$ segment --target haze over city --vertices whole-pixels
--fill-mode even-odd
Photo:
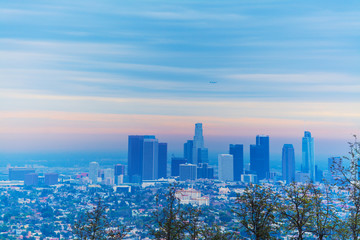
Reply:
[[[296,159],[301,160],[301,139],[305,130],[311,131],[315,141],[315,153],[317,161],[321,162],[332,156],[347,154],[347,142],[352,140],[352,135],[359,133],[360,115],[356,112],[359,108],[359,42],[360,24],[359,3],[343,4],[333,1],[240,1],[184,1],[178,2],[156,1],[79,1],[30,1],[26,2],[8,1],[0,4],[0,153],[8,160],[19,158],[24,160],[55,156],[71,158],[73,153],[105,153],[99,156],[126,159],[128,134],[152,134],[168,144],[169,153],[182,154],[182,144],[193,135],[194,122],[203,122],[205,141],[211,155],[226,152],[230,143],[244,143],[245,156],[249,154],[249,145],[254,143],[256,134],[270,135],[271,160],[280,160],[282,146],[286,143],[294,144]]]

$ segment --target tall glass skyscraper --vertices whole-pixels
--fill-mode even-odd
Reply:
[[[158,178],[158,149],[159,145],[157,139],[144,139],[143,146],[143,164],[142,179],[145,180],[154,180]]]
[[[305,173],[309,173],[310,177],[310,181],[315,182],[315,168],[314,149],[314,140],[309,131],[305,131],[304,133],[304,137],[302,139],[302,172]]]
[[[158,178],[166,178],[167,176],[167,143],[159,143],[158,146]]]
[[[143,162],[143,149],[144,139],[155,139],[155,136],[149,135],[131,135],[129,136],[128,137],[128,173],[130,182],[134,181],[134,179],[138,180],[138,179],[142,180]]]
[[[193,163],[192,159],[193,155],[193,140],[188,140],[186,141],[188,142],[184,143],[184,157],[187,161],[189,163]]]
[[[259,180],[269,178],[270,174],[270,165],[269,160],[270,156],[269,151],[269,136],[257,135],[256,138],[256,145],[250,145],[250,170],[256,172],[257,175]]]
[[[283,180],[288,184],[295,181],[295,157],[294,148],[292,144],[284,144],[283,148],[282,149],[282,172]]]
[[[243,164],[244,166],[243,159],[243,145],[241,144],[230,144],[229,149],[229,154],[233,155],[234,181],[241,181],[241,174],[243,174]]]
[[[195,133],[193,141],[193,149],[192,153],[193,155],[192,159],[192,163],[197,165],[198,161],[198,149],[200,148],[204,148],[204,141],[203,134],[202,123],[196,123],[195,126]]]

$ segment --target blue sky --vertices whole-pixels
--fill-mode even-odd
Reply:
[[[85,151],[89,149],[102,151],[126,149],[127,134],[155,134],[168,143],[171,150],[181,149],[182,142],[192,137],[194,122],[203,122],[209,145],[217,152],[225,151],[227,143],[236,142],[253,143],[256,134],[268,134],[272,137],[274,152],[280,152],[283,143],[292,143],[299,148],[303,130],[310,130],[317,141],[319,154],[336,154],[346,152],[346,141],[351,140],[351,135],[359,132],[360,114],[360,80],[360,1],[315,1],[90,1],[0,1],[0,115],[1,151]]]

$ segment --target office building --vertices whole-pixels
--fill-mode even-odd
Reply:
[[[167,178],[167,143],[159,143],[158,146],[158,178]]]
[[[173,156],[171,160],[171,176],[175,177],[178,176],[179,176],[179,172],[180,164],[184,164],[187,163],[187,159],[183,158],[175,157]]]
[[[90,179],[92,183],[97,183],[98,180],[100,167],[98,163],[96,162],[91,162],[89,165],[89,179]]]
[[[143,151],[144,145],[144,139],[155,139],[155,136],[149,135],[132,135],[128,136],[128,171],[129,181],[132,182],[137,182],[141,181],[143,174],[143,158],[144,156]]]
[[[187,161],[187,162],[191,163],[194,161],[192,160],[193,154],[193,140],[189,140],[185,143],[184,144],[184,157]]]
[[[103,170],[103,183],[107,185],[113,185],[114,183],[114,169],[112,168],[107,168]]]
[[[254,145],[250,145],[250,170],[256,172],[257,176],[258,176],[258,180],[260,180],[269,178],[270,170],[270,165],[269,140],[269,136],[265,136],[259,135],[257,136],[256,137],[256,144]]]
[[[158,140],[156,139],[144,139],[143,146],[143,161],[142,180],[154,180],[158,178]]]
[[[180,164],[179,169],[179,171],[180,181],[192,180],[190,181],[196,180],[197,176],[197,165],[193,164]]]
[[[209,167],[208,163],[199,163],[197,169],[197,179],[213,179],[214,177],[214,171],[213,167]]]
[[[25,175],[33,173],[35,173],[35,169],[31,168],[21,167],[17,167],[13,168],[9,168],[9,180],[11,181],[16,180],[25,181]]]
[[[57,173],[45,173],[44,177],[44,181],[45,185],[53,185],[58,184],[58,180],[59,174]]]
[[[243,146],[242,144],[230,144],[229,149],[229,154],[233,155],[233,162],[234,174],[233,172],[234,177],[234,181],[241,181],[241,174],[243,174],[244,173]]]
[[[29,174],[25,174],[24,179],[24,185],[30,186],[34,186],[38,185],[38,182],[39,178],[37,173],[27,173]]]
[[[241,177],[241,181],[245,183],[252,183],[254,184],[258,182],[257,177],[257,175],[255,174],[242,174]]]
[[[116,164],[114,167],[114,175],[117,176],[121,175],[125,175],[125,165],[121,164]]]
[[[315,165],[315,181],[320,183],[323,182],[324,172],[319,168],[317,167],[319,166]]]
[[[224,181],[233,181],[234,179],[233,160],[233,155],[229,154],[219,154],[218,157],[218,176],[219,180]]]
[[[198,160],[197,162],[198,164],[203,163],[208,163],[208,148],[198,148]]]
[[[288,184],[295,181],[295,157],[294,148],[292,144],[284,144],[283,148],[282,149],[282,176],[284,181]]]
[[[125,168],[125,166],[121,164],[116,164],[114,167],[114,182],[116,185],[120,184],[124,182]]]
[[[304,137],[302,139],[302,172],[304,173],[308,173],[310,177],[310,182],[315,182],[315,167],[314,148],[314,140],[309,131],[305,131],[304,133]]]
[[[195,164],[199,163],[198,162],[198,149],[200,148],[204,148],[204,141],[203,134],[202,123],[196,123],[195,126],[195,133],[193,141],[193,149],[192,153],[193,153],[192,159],[192,163]]]

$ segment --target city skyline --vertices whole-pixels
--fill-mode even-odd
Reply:
[[[65,1],[15,3],[11,2],[1,3],[0,74],[0,153],[126,152],[127,136],[131,134],[156,135],[169,144],[168,153],[176,152],[189,137],[194,122],[206,123],[206,147],[219,153],[235,142],[251,143],[250,138],[259,134],[271,135],[273,151],[280,155],[283,143],[291,143],[298,150],[300,136],[305,131],[311,131],[317,140],[317,154],[323,156],[321,162],[334,155],[346,155],[348,141],[352,141],[352,135],[360,132],[360,115],[353,109],[359,109],[358,63],[360,59],[358,50],[360,18],[358,1],[346,4],[324,1],[315,2],[261,1],[225,1],[173,2],[155,1],[156,5],[143,0],[138,3],[110,1],[104,2],[91,1],[74,3]]]

